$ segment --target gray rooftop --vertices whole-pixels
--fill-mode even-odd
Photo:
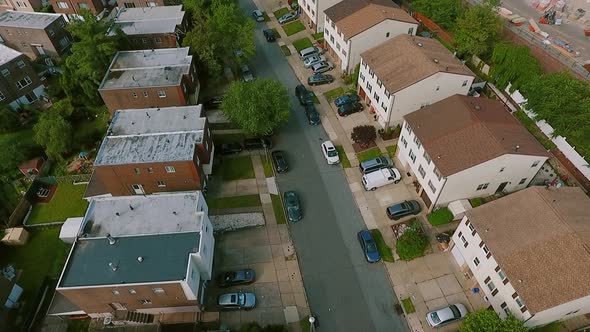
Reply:
[[[47,13],[26,12],[16,11],[7,11],[0,13],[0,27],[18,27],[25,28],[44,29],[56,20],[62,16],[61,14]]]
[[[206,119],[202,113],[202,105],[195,105],[191,106],[170,107],[162,108],[127,109],[116,111],[111,122],[109,129],[109,135],[113,136],[126,135],[150,134],[167,132],[198,131],[203,130],[205,125]]]
[[[117,11],[114,20],[115,25],[119,27],[125,34],[130,35],[165,33],[175,33],[177,26],[182,24],[183,18],[185,13],[180,6],[162,6],[152,7],[130,8],[122,8]],[[113,35],[115,31],[111,31],[110,34]]]
[[[173,48],[118,52],[115,56],[98,90],[109,89],[122,89],[134,87],[152,87],[175,86],[180,84],[183,75],[188,75],[192,61],[192,56],[189,55],[189,47],[183,48]]]
[[[3,65],[13,60],[21,55],[22,55],[22,53],[6,46],[0,43],[0,65]]]
[[[156,282],[173,281],[185,279],[188,267],[189,254],[197,252],[200,240],[200,233],[195,232],[134,236],[116,238],[116,243],[111,245],[107,238],[80,239],[74,246],[63,273],[59,287],[71,287],[126,284]],[[142,258],[141,263],[138,257]],[[108,264],[112,262],[112,267]]]
[[[201,192],[180,192],[176,193],[140,196],[99,197],[91,200],[83,223],[89,226],[84,229],[88,237],[105,237],[108,233],[115,237],[127,235],[172,233],[177,232],[200,231],[204,212],[197,210],[197,205]]]

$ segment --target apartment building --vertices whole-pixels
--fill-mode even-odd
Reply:
[[[202,105],[194,106],[121,110],[115,112],[105,137],[99,149],[94,164],[94,172],[85,194],[86,198],[105,195],[113,196],[142,195],[165,192],[197,190],[206,188],[206,176],[212,172],[214,148],[207,120],[204,116]]]
[[[55,12],[59,14],[64,14],[71,18],[76,18],[81,16],[81,12],[84,10],[90,11],[94,15],[98,15],[102,13],[105,9],[106,4],[106,0],[49,0]]]
[[[324,11],[334,5],[340,2],[342,0],[301,0],[301,2],[298,2],[302,21],[315,33],[319,33],[324,31],[325,23],[325,18]]]
[[[485,204],[467,212],[452,237],[452,255],[467,277],[473,280],[496,312],[502,317],[512,314],[524,321],[526,326],[532,328],[590,313],[590,233],[588,229],[588,212],[590,208],[590,200],[580,188],[531,187]]]
[[[6,11],[32,12],[39,11],[43,6],[43,0],[0,0],[0,13]]]
[[[117,0],[117,6],[120,8],[132,8],[151,7],[170,6],[182,4],[178,1],[168,0]]]
[[[111,115],[118,109],[167,107],[176,106],[184,106],[189,104],[189,97],[194,94],[194,100],[197,100],[200,87],[195,64],[193,62],[193,58],[189,53],[189,47],[183,48],[155,49],[117,52],[104,78],[99,87],[99,92]]]
[[[67,23],[63,15],[58,14],[46,13],[7,11],[0,14],[0,38],[6,46],[10,47],[28,56],[31,60],[35,60],[39,58],[44,58],[49,60],[44,60],[47,65],[52,66],[54,61],[58,61],[69,51],[72,41],[72,37],[65,28]]]
[[[504,107],[501,101],[489,99],[455,95],[406,115],[399,139],[397,157],[402,167],[414,177],[419,184],[418,192],[427,207],[445,206],[455,200],[489,196],[496,193],[517,191],[526,188],[550,155],[541,145]]]
[[[180,46],[182,36],[184,36],[186,29],[185,13],[180,6],[168,6],[129,8],[115,8],[111,14],[114,25],[108,35],[115,35],[115,28],[120,29],[128,38],[131,49],[139,50],[148,49],[175,48]]]
[[[399,35],[406,34],[412,36],[416,34],[418,26],[418,22],[402,9],[397,6],[394,2],[386,0],[344,0],[326,9],[324,13],[325,17],[324,38],[328,52],[338,68],[345,74],[353,72],[356,65],[360,63],[362,53],[387,41]]]
[[[370,107],[370,111],[376,115],[378,123],[384,128],[393,127],[402,123],[404,115],[456,94],[467,95],[476,75],[457,58],[435,39],[413,36],[402,34],[382,44],[362,53],[358,84],[358,94]]]
[[[44,95],[44,87],[40,79],[28,58],[22,53],[0,44],[0,106],[8,106],[13,109],[17,109],[24,105],[32,104]]]
[[[211,279],[214,248],[213,228],[208,216],[208,207],[201,192],[186,192],[146,196],[108,197],[92,199],[83,219],[78,236],[67,259],[56,290],[63,298],[55,297],[51,306],[55,308],[65,299],[80,310],[72,309],[68,312],[84,313],[92,317],[107,317],[112,321],[123,323],[154,323],[168,314],[186,313],[175,317],[185,317],[189,322],[195,320],[195,313],[201,311],[207,281]],[[64,314],[51,309],[55,315]]]

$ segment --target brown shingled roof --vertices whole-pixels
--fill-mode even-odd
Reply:
[[[530,155],[544,157],[549,157],[548,153],[541,145],[512,115],[505,110],[502,103],[491,99],[455,95],[404,116],[414,132],[442,175],[448,176],[506,154]]]
[[[590,208],[590,200],[580,188],[566,187],[560,188],[531,187],[486,204],[467,212],[467,216],[501,268],[531,313],[536,313],[567,302],[590,295],[590,218],[588,212]]]
[[[323,11],[332,21],[336,22],[339,31],[343,33],[345,39],[349,39],[358,34],[388,19],[404,22],[418,24],[416,20],[393,2],[388,0],[344,0]]]

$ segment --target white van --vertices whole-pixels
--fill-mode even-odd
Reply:
[[[376,190],[379,187],[384,186],[388,184],[394,183],[398,183],[401,179],[401,173],[395,168],[383,168],[367,174],[362,177],[362,182],[365,190],[370,191]]]

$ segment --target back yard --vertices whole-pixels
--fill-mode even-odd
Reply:
[[[27,221],[28,225],[63,221],[70,217],[79,217],[83,216],[89,203],[82,198],[83,195],[86,189],[86,185],[74,185],[70,183],[59,183],[56,191],[53,197],[49,203],[39,203],[35,204]]]

